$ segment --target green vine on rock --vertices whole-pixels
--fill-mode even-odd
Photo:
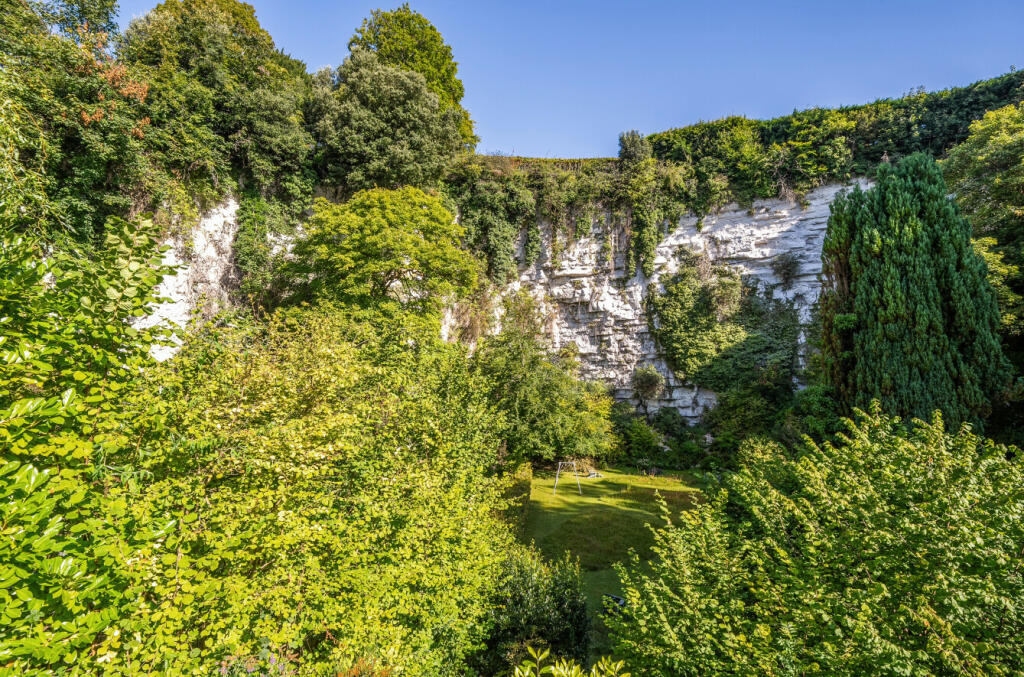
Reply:
[[[681,271],[665,283],[663,292],[652,291],[647,301],[651,330],[676,374],[683,380],[719,392],[741,386],[790,386],[797,369],[797,352],[800,324],[795,306],[742,281],[737,273],[725,266],[715,266],[704,256],[683,251]]]

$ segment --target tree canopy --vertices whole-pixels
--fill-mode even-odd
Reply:
[[[372,52],[357,48],[334,73],[322,70],[315,78],[310,119],[315,120],[313,129],[318,148],[317,164],[324,180],[346,196],[367,188],[434,187],[455,155],[459,144],[457,118],[454,112],[441,106],[436,95],[431,93],[421,75],[387,65]]]
[[[334,298],[369,305],[390,300],[412,309],[433,310],[447,297],[465,295],[476,285],[477,265],[473,258],[459,247],[463,231],[438,198],[411,187],[398,190],[373,189],[358,193],[345,204],[333,204],[321,199],[316,202],[306,235],[295,244],[293,264],[286,269],[291,283],[297,286],[297,294],[321,298]]]
[[[154,129],[151,144],[163,165],[185,179],[192,190],[229,183],[235,172],[262,192],[291,200],[303,198],[312,188],[307,162],[311,139],[300,112],[308,83],[305,66],[278,51],[270,35],[260,26],[252,6],[235,0],[166,0],[142,17],[132,21],[122,38],[118,53],[125,62],[136,65],[152,87],[147,112]]]
[[[409,4],[405,3],[398,8],[388,11],[377,9],[367,18],[349,41],[349,49],[359,47],[376,52],[383,63],[418,73],[423,76],[430,90],[438,96],[444,109],[453,109],[458,113],[460,134],[463,144],[471,149],[478,140],[473,131],[473,124],[468,112],[460,106],[464,93],[464,87],[457,74],[457,64],[454,60],[451,47],[445,42],[441,34],[425,16],[410,9]]]
[[[1005,396],[1012,372],[999,342],[999,312],[984,261],[972,246],[970,226],[949,195],[935,160],[920,153],[879,171],[876,185],[865,192],[858,187],[833,201],[823,252],[823,286],[821,306],[826,377],[847,410],[879,398],[886,413],[927,420],[935,410],[941,410],[950,425],[979,421],[990,413],[994,402]]]

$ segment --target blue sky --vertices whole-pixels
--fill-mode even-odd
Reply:
[[[774,1],[692,2],[540,0],[494,1],[412,0],[409,4],[435,24],[452,47],[467,92],[463,103],[476,122],[481,152],[498,151],[540,157],[583,157],[615,155],[618,132],[634,128],[646,133],[734,114],[763,119],[809,107],[860,103],[901,94],[921,85],[930,90],[965,84],[1006,72],[1014,65],[1024,69],[1024,0],[957,2],[945,0]],[[353,29],[380,3],[315,0],[250,0],[261,22],[282,50],[306,62],[311,70],[343,61]],[[120,0],[122,25],[156,5],[154,0]]]

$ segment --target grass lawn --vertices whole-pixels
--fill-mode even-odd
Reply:
[[[663,521],[656,495],[660,494],[673,512],[689,509],[701,496],[693,477],[685,472],[669,472],[665,475],[654,477],[640,476],[635,470],[620,467],[601,470],[603,478],[581,479],[582,496],[572,475],[564,473],[559,481],[557,494],[553,494],[554,473],[537,471],[533,480],[525,527],[526,541],[532,540],[545,556],[551,559],[561,558],[566,551],[579,559],[591,614],[600,609],[602,594],[620,594],[618,578],[611,565],[628,558],[630,549],[635,549],[642,560],[648,556],[653,539],[647,525],[660,525]]]

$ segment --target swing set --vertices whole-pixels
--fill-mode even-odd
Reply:
[[[572,461],[567,462],[559,462],[556,472],[556,478],[554,486],[553,494],[557,492],[557,488],[560,474],[564,466],[567,470],[570,466],[577,483],[579,494],[582,495],[582,491],[577,470],[576,463]]]

